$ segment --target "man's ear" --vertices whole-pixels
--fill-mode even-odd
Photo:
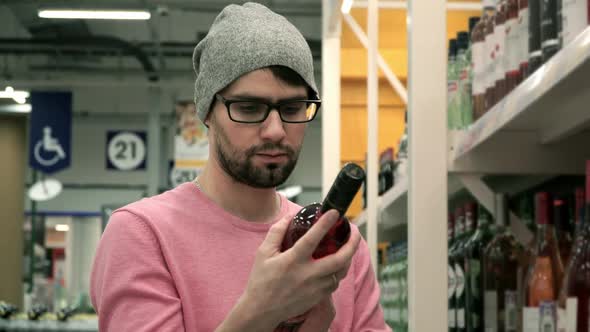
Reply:
[[[211,120],[211,116],[212,112],[210,111],[207,115],[203,122],[203,123],[207,129],[209,129]]]

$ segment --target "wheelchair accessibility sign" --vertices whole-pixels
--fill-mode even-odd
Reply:
[[[72,102],[71,93],[65,92],[31,92],[31,98],[32,110],[30,118],[29,157],[29,165],[33,168],[48,174],[62,170],[70,166],[71,154],[71,116]]]

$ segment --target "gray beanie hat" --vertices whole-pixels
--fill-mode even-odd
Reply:
[[[314,79],[313,60],[310,48],[305,39],[296,27],[291,24],[286,18],[273,12],[263,5],[249,2],[241,6],[237,5],[230,5],[224,8],[216,18],[205,38],[195,47],[193,55],[193,66],[196,74],[195,91],[195,101],[199,120],[204,121],[209,111],[215,94],[243,75],[251,71],[274,65],[280,65],[288,67],[298,73],[314,92],[319,94]]]

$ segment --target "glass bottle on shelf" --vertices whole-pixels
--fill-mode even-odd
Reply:
[[[467,283],[466,289],[467,311],[468,315],[467,320],[467,329],[471,332],[484,332],[484,310],[483,295],[484,286],[483,261],[484,249],[494,236],[494,231],[491,224],[491,217],[484,207],[480,205],[477,210],[478,220],[477,225],[477,229],[474,234],[466,245],[465,271]]]
[[[541,45],[541,2],[544,0],[528,0],[529,14],[529,51],[528,56],[529,56],[527,77],[533,74],[543,63],[543,55]]]
[[[564,272],[552,218],[552,211],[551,197],[546,191],[535,194],[535,216],[538,227],[535,239],[535,253],[528,270],[525,286],[525,301],[523,311],[523,332],[542,331],[556,331],[556,303]]]
[[[497,10],[495,18],[495,26],[494,30],[496,46],[495,49],[495,75],[494,73],[495,86],[493,100],[493,104],[497,103],[506,95],[506,83],[505,78],[506,70],[505,66],[506,62],[506,24],[507,4],[507,0],[499,0],[497,6]]]
[[[469,46],[466,52],[463,70],[460,76],[461,104],[461,114],[463,126],[466,127],[470,126],[474,120],[474,113],[472,95],[473,94],[472,90],[474,74],[473,45],[471,41],[471,37],[476,26],[480,19],[481,18],[475,16],[469,18],[469,32],[467,37]]]
[[[556,54],[560,47],[558,36],[558,30],[559,26],[558,21],[558,0],[540,0],[541,8],[540,12],[541,16],[541,46],[543,63],[549,60],[552,56]]]
[[[465,226],[462,244],[456,248],[454,257],[455,261],[456,286],[455,295],[455,304],[457,321],[456,326],[456,332],[463,332],[467,331],[467,320],[468,314],[466,306],[467,306],[466,291],[468,287],[467,276],[466,271],[464,270],[467,253],[467,246],[476,228],[477,217],[476,204],[471,202],[464,205],[465,221]]]
[[[464,229],[465,225],[464,222],[465,218],[464,211],[462,207],[455,208],[454,219],[454,241],[452,246],[449,250],[449,274],[453,273],[453,294],[450,299],[449,310],[449,332],[456,332],[457,326],[457,315],[456,311],[457,287],[459,283],[458,278],[464,276],[458,276],[455,267],[457,251],[461,248],[464,237]]]
[[[449,41],[448,54],[447,81],[447,105],[448,127],[450,129],[457,129],[456,118],[455,114],[458,96],[458,77],[456,68],[457,66],[457,57],[459,44],[456,39],[452,39]]]
[[[571,259],[567,268],[559,298],[558,321],[559,331],[571,332],[590,331],[590,194],[585,197],[585,207],[580,209],[585,211],[575,240]],[[590,193],[590,161],[586,162],[586,193]],[[584,191],[577,191],[578,194]]]
[[[492,19],[495,11],[495,8],[493,0],[482,0],[483,12],[480,20],[475,26],[471,34],[473,67],[473,80],[472,84],[473,108],[473,113],[474,121],[478,119],[485,113],[485,104],[488,54],[486,43],[486,28],[488,21]]]
[[[497,194],[495,198],[496,234],[486,248],[484,254],[484,321],[485,331],[493,331],[508,332],[517,331],[519,326],[518,311],[519,280],[521,273],[521,261],[523,254],[523,249],[509,229],[509,214],[507,198],[505,194]]]
[[[566,267],[568,264],[572,247],[573,241],[571,234],[570,219],[570,206],[568,198],[566,195],[557,197],[553,201],[553,205],[554,221],[556,229],[556,233],[560,255],[563,267]]]
[[[521,81],[519,66],[520,64],[519,54],[520,48],[520,32],[518,24],[518,15],[519,13],[518,0],[508,0],[506,8],[506,30],[505,67],[506,74],[505,79],[506,94],[510,93]]]
[[[486,21],[486,24],[484,32],[485,37],[485,72],[484,76],[485,92],[485,100],[484,113],[491,109],[494,103],[495,89],[495,56],[496,41],[494,32],[496,11],[496,7],[495,4],[493,13],[490,13],[490,19]]]
[[[519,63],[520,79],[523,80],[527,77],[528,70],[529,48],[529,0],[518,0],[518,19],[519,41]]]

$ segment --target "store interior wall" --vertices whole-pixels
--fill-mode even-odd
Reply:
[[[0,165],[0,249],[2,255],[0,262],[0,298],[20,306],[22,302],[22,288],[23,266],[22,256],[23,250],[23,231],[22,226],[24,202],[24,178],[26,142],[26,118],[22,116],[4,115],[0,114],[0,153],[3,161]]]

